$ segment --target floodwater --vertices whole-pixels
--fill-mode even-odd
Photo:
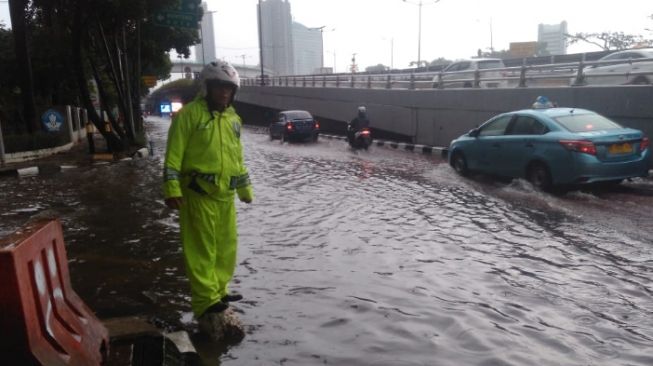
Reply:
[[[278,140],[270,141],[263,130],[246,129],[242,136],[256,197],[252,205],[238,203],[240,239],[239,262],[233,288],[245,296],[245,300],[234,305],[247,329],[247,337],[238,345],[218,346],[194,337],[206,365],[652,365],[653,361],[653,187],[651,180],[636,180],[615,188],[554,196],[536,192],[525,181],[499,182],[485,178],[462,179],[438,158],[374,147],[366,152],[351,152],[343,141],[322,139],[318,144],[280,144]],[[147,123],[156,152],[152,158],[68,170],[51,176],[0,180],[0,236],[10,232],[35,215],[59,215],[63,224],[74,288],[101,318],[142,314],[163,329],[197,331],[192,317],[178,236],[177,214],[165,208],[160,195],[161,167],[168,121],[154,118]]]

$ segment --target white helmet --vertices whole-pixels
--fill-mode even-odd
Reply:
[[[359,106],[358,108],[358,112],[361,113],[366,113],[366,107],[364,106]]]
[[[200,93],[203,97],[207,95],[207,81],[211,80],[215,80],[235,87],[234,95],[237,90],[240,86],[240,79],[237,70],[227,62],[222,60],[218,60],[208,63],[203,69],[200,74]]]

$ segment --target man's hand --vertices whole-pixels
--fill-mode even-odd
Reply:
[[[171,197],[165,199],[165,203],[167,207],[172,209],[179,210],[183,202],[182,199],[182,197]]]

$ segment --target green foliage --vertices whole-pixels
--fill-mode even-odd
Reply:
[[[109,110],[118,104],[124,114],[128,99],[133,99],[137,116],[140,96],[147,94],[147,89],[142,84],[140,75],[154,75],[161,79],[169,77],[172,64],[168,55],[172,49],[188,58],[191,46],[199,42],[199,29],[181,29],[155,26],[150,19],[152,14],[179,6],[181,0],[32,0],[27,2],[26,12],[28,40],[34,82],[35,98],[39,107],[60,104],[82,105],[89,109],[92,105],[87,92],[83,91],[82,81],[94,79],[91,66],[96,66],[100,82],[107,94]],[[0,75],[0,117],[5,125],[15,125],[20,119],[20,90],[18,84],[12,32],[0,25],[0,66],[3,71]],[[131,96],[127,92],[127,86],[121,82],[121,71],[128,71]],[[202,17],[201,0],[184,0],[195,4],[198,20]],[[75,36],[81,37],[81,52],[75,49]],[[10,126],[10,131],[21,131],[25,128]],[[119,59],[119,55],[126,55],[128,62]],[[8,106],[14,107],[18,111],[8,111]],[[139,69],[137,61],[139,54],[141,63]],[[124,134],[119,136],[114,137],[124,139]],[[28,143],[19,143],[22,147]]]
[[[623,50],[646,44],[651,44],[652,40],[643,39],[645,38],[640,35],[636,35],[626,34],[622,32],[599,32],[597,33],[577,33],[573,35],[569,34],[566,34],[567,40],[570,45],[582,42],[588,43],[596,46],[604,50]]]
[[[0,54],[0,79],[0,119],[6,123],[17,113],[16,106],[16,92],[20,89],[17,89],[19,82],[17,78],[16,65],[16,59],[14,51],[13,36],[11,31],[4,28],[4,26],[0,26],[0,49],[4,50]]]
[[[536,56],[549,56],[550,54],[550,53],[546,48],[548,44],[547,42],[539,42],[538,41],[537,46]]]
[[[511,56],[510,51],[506,50],[497,50],[491,49],[487,51],[483,51],[479,49],[477,53],[478,58],[479,57],[492,58],[499,58],[503,59],[510,58]]]
[[[453,62],[452,61],[448,59],[441,57],[438,58],[433,60],[429,63],[429,66],[446,66]]]
[[[365,68],[365,71],[368,72],[374,72],[378,73],[385,72],[389,70],[389,67],[379,63],[379,64],[373,66],[369,66]]]

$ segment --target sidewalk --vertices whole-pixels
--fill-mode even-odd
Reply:
[[[64,152],[57,153],[46,157],[25,161],[13,163],[8,163],[0,167],[0,177],[18,177],[26,175],[49,174],[58,172],[69,169],[96,164],[101,161],[105,162],[124,159],[130,156],[136,156],[141,157],[150,155],[146,147],[133,152],[129,151],[121,153],[125,157],[120,158],[111,153],[107,152],[105,139],[99,134],[94,134],[95,154],[91,155],[89,151],[87,139],[85,139]]]

